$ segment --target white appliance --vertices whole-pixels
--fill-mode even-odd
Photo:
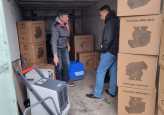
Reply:
[[[65,82],[56,80],[46,79],[48,78],[43,78],[33,74],[33,76],[34,80],[28,77],[32,75],[27,74],[29,75],[26,76],[28,80],[29,78],[29,82],[37,94],[43,99],[47,97],[52,97],[55,103],[56,107],[56,109],[54,106],[52,101],[51,100],[47,100],[45,103],[51,110],[54,114],[54,115],[68,115],[68,114],[70,107],[70,103],[68,93],[68,86]],[[31,115],[50,115],[43,106],[43,105],[40,104],[36,106],[31,108]],[[38,101],[35,95],[28,89],[27,89],[29,100],[30,98],[30,104],[33,105],[37,103]],[[58,113],[59,111],[59,114]]]

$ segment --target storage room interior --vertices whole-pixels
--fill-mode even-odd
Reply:
[[[133,12],[124,13],[127,9],[122,5],[122,9],[117,6],[117,0],[4,0],[3,5],[7,31],[10,50],[10,54],[13,65],[21,66],[24,69],[34,64],[41,68],[51,69],[55,73],[52,50],[50,42],[51,38],[51,28],[59,11],[69,11],[71,36],[70,39],[70,47],[71,45],[70,57],[72,61],[80,61],[85,67],[85,74],[83,79],[75,81],[75,87],[69,87],[70,108],[69,115],[130,115],[131,113],[135,113],[139,115],[154,115],[155,112],[162,111],[163,105],[160,106],[161,108],[155,107],[155,103],[163,103],[163,95],[155,96],[158,92],[155,88],[159,86],[164,87],[160,81],[160,85],[157,83],[160,78],[156,78],[156,74],[160,71],[160,77],[163,73],[161,68],[163,63],[162,52],[164,41],[160,41],[161,36],[162,21],[161,21],[159,4],[163,4],[158,0],[146,0],[142,3],[138,2],[136,7],[133,3],[131,9],[133,10],[140,5],[145,4],[141,7],[142,11],[134,11],[135,13],[133,17]],[[99,7],[108,4],[114,12],[120,12],[119,16],[123,16],[122,23],[120,22],[123,28],[118,32],[121,43],[119,51],[118,60],[120,60],[118,64],[118,76],[126,76],[131,77],[126,79],[123,77],[116,82],[122,85],[118,86],[120,91],[116,97],[111,97],[104,92],[103,99],[99,100],[86,98],[86,94],[93,92],[96,80],[96,71],[100,58],[98,50],[101,46],[100,41],[103,33],[104,23],[100,20],[99,11]],[[20,115],[22,115],[26,108],[30,106],[30,101],[28,92],[22,81],[19,80],[13,72],[15,83],[17,102]],[[40,44],[33,47],[33,37],[29,43],[27,38],[31,37],[30,32],[37,38],[37,35],[42,36],[44,40],[37,42]],[[110,78],[106,76],[104,89],[107,89]],[[32,29],[33,24],[38,24],[42,26],[39,30]],[[22,29],[22,24],[27,24],[28,29]],[[149,40],[137,41],[137,38],[143,38]],[[142,75],[150,76],[150,78],[144,78],[141,80]],[[159,102],[151,101],[156,99],[155,97],[159,97]],[[84,44],[80,43],[80,39],[85,39]],[[149,5],[144,9],[144,5],[149,3],[147,2],[151,1]],[[133,34],[134,40],[130,40],[132,32]],[[159,38],[151,41],[151,37]],[[154,9],[150,10],[153,5],[156,5]],[[37,57],[32,55],[38,52]],[[159,71],[157,71],[157,62],[160,67],[158,67]],[[160,56],[160,62],[156,59]],[[119,111],[117,106],[119,103],[120,105]],[[164,88],[159,89],[161,93]],[[162,44],[159,51],[160,42]],[[56,79],[54,74],[52,79]],[[136,89],[132,91],[131,87]],[[118,104],[118,98],[121,99]],[[126,74],[124,70],[128,71]],[[135,59],[136,62],[132,63]],[[125,11],[121,10],[125,8]],[[22,35],[26,33],[26,36]],[[140,33],[142,35],[136,35]],[[25,40],[19,40],[25,38]],[[40,45],[42,49],[40,51]],[[39,48],[36,51],[35,48]],[[134,72],[133,76],[131,72]],[[67,115],[66,113],[61,115]],[[163,115],[162,113],[157,115]],[[139,80],[136,82],[132,81]],[[146,101],[144,104],[143,100]],[[29,63],[28,61],[33,61]],[[132,43],[136,42],[136,44]]]
[[[46,31],[46,38],[48,39],[50,38],[51,30],[51,25],[55,19],[56,16],[58,11],[63,10],[70,12],[71,24],[72,31],[73,35],[83,35],[81,34],[88,35],[93,35],[94,40],[95,44],[99,43],[97,42],[101,35],[103,25],[99,18],[99,14],[98,11],[101,6],[105,4],[109,4],[115,11],[116,7],[116,1],[110,0],[103,0],[99,1],[93,0],[75,1],[77,2],[70,0],[64,0],[62,1],[58,0],[44,1],[46,0],[36,1],[30,0],[29,2],[25,0],[21,0],[20,2],[18,1],[10,0],[5,2],[5,12],[7,21],[7,25],[10,29],[9,30],[13,39],[9,40],[9,42],[13,44],[11,46],[13,51],[10,52],[14,52],[11,57],[12,57],[14,61],[14,58],[19,57],[19,44],[16,30],[12,30],[15,26],[16,22],[24,20],[32,20],[34,21],[41,20],[45,21],[46,25],[45,29]],[[97,46],[99,45],[95,45],[95,50]]]
[[[19,32],[17,32],[16,25],[21,21],[44,21],[45,27],[45,34],[47,53],[46,51],[47,57],[47,63],[52,64],[52,52],[50,43],[51,35],[51,27],[56,18],[57,12],[62,10],[69,12],[70,16],[71,30],[71,41],[70,39],[71,48],[73,48],[74,36],[79,35],[89,35],[92,39],[92,52],[96,52],[97,47],[99,47],[98,41],[101,37],[101,33],[103,28],[103,24],[100,19],[98,14],[99,9],[102,5],[109,4],[113,10],[116,10],[116,1],[110,0],[86,0],[82,1],[80,0],[76,1],[68,0],[49,0],[51,1],[43,0],[38,1],[28,0],[9,0],[4,2],[6,19],[7,23],[7,28],[9,33],[9,42],[11,49],[11,53],[12,61],[15,62],[15,60],[20,59],[20,53],[21,55],[19,40]],[[88,104],[88,100],[85,97],[86,94],[91,92],[94,86],[95,78],[95,70],[98,63],[90,66],[88,71],[86,72],[86,76],[87,80],[83,80],[77,81],[75,88],[71,89],[71,96],[75,98],[72,99],[73,105],[71,114],[79,114],[77,115],[91,114],[100,115],[100,113],[105,113],[109,112],[114,115],[115,113],[115,105],[113,109],[113,108],[108,101],[96,102],[92,100]],[[24,106],[24,102],[26,99],[26,93],[24,88],[21,82],[16,80],[16,90],[18,101],[20,107],[20,111],[24,111],[25,107]],[[75,55],[74,51],[70,53],[71,60],[75,60]],[[102,108],[98,112],[94,111],[98,108]],[[115,100],[113,98],[113,106],[115,104]],[[91,105],[95,102],[95,106]],[[79,99],[85,101],[78,101]],[[107,108],[111,106],[110,110]],[[85,82],[89,82],[86,85]],[[94,58],[93,56],[90,58]],[[80,93],[81,95],[77,95]]]

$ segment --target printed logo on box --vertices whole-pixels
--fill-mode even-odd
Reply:
[[[42,31],[40,27],[36,27],[35,30],[35,36],[37,39],[41,37],[42,35]]]
[[[139,62],[133,62],[128,64],[126,68],[126,73],[129,77],[129,80],[133,80],[142,81],[143,74],[143,70],[147,70],[148,67],[147,64],[143,61]]]
[[[134,97],[130,96],[129,105],[127,106],[125,106],[125,110],[130,114],[139,114],[145,112],[145,107],[146,103],[142,101],[144,100],[143,99],[139,97]]]
[[[160,113],[163,114],[164,114],[164,100],[160,100],[160,102],[158,106],[159,110]]]
[[[134,9],[138,8],[143,7],[148,4],[151,0],[128,0],[127,3],[130,8],[130,9]]]
[[[37,56],[38,58],[42,58],[44,55],[44,49],[45,48],[41,47],[39,49],[38,47],[38,52]]]
[[[146,26],[143,26],[139,27],[134,27],[134,31],[132,36],[133,36],[132,40],[129,40],[128,43],[131,48],[143,47],[147,46],[150,42],[151,37],[151,33],[152,32],[148,31],[148,27]]]

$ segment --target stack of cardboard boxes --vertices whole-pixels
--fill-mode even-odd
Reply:
[[[98,53],[94,51],[94,39],[92,35],[76,35],[74,38],[75,55],[75,59],[80,61],[80,62],[84,64],[85,68],[85,70],[97,69],[96,68],[98,64],[99,58],[99,57]]]
[[[21,21],[17,23],[17,27],[19,39],[20,48],[21,54],[21,58],[27,63],[27,67],[28,66],[35,64],[46,63],[47,59],[46,58],[46,50],[45,33],[45,26],[43,21]]]
[[[162,67],[161,66],[160,73],[160,77],[159,75],[160,79],[159,77],[159,83],[158,96],[158,115],[164,115],[164,68]]]
[[[159,81],[158,96],[158,112],[157,110],[158,114],[159,115],[164,115],[164,3],[163,1],[163,5],[162,18],[162,24],[163,22],[162,26],[162,30],[161,33],[162,31],[161,38],[160,52],[159,63],[160,68],[159,73]]]
[[[17,67],[21,68],[18,70],[22,70],[22,69],[33,65],[34,64],[41,70],[43,74],[55,80],[56,79],[54,65],[48,64],[46,63],[47,59],[46,58],[47,56],[46,51],[45,26],[44,21],[21,21],[17,23],[17,30],[19,38],[19,42],[21,57],[25,64],[23,65],[18,59],[18,62],[15,62]],[[21,97],[19,98],[18,99],[18,103],[21,110],[22,111],[24,111],[25,110],[24,103],[26,101],[27,95],[26,95],[27,93],[25,88],[21,81],[15,77],[16,87],[17,96]],[[35,74],[34,76],[36,77]]]
[[[154,115],[155,113],[156,86],[156,81],[157,65],[159,53],[160,40],[161,30],[161,25],[162,23],[160,13],[160,6],[161,0],[118,0],[118,16],[120,16],[120,40],[118,60],[118,85],[119,89],[118,96],[118,115]]]

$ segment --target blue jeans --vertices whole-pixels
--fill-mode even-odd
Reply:
[[[70,64],[69,53],[67,49],[68,48],[62,48],[58,49],[58,51],[59,64],[56,68],[56,75],[57,79],[68,82],[69,80],[69,66]]]
[[[94,94],[96,97],[101,98],[101,97],[103,93],[104,86],[104,82],[105,76],[107,71],[109,70],[110,77],[109,90],[110,94],[115,95],[116,95],[117,83],[117,64],[116,60],[117,61],[115,56],[112,54],[108,52],[106,53],[102,53],[101,56],[99,65],[97,70],[96,81],[96,85],[95,87]]]

